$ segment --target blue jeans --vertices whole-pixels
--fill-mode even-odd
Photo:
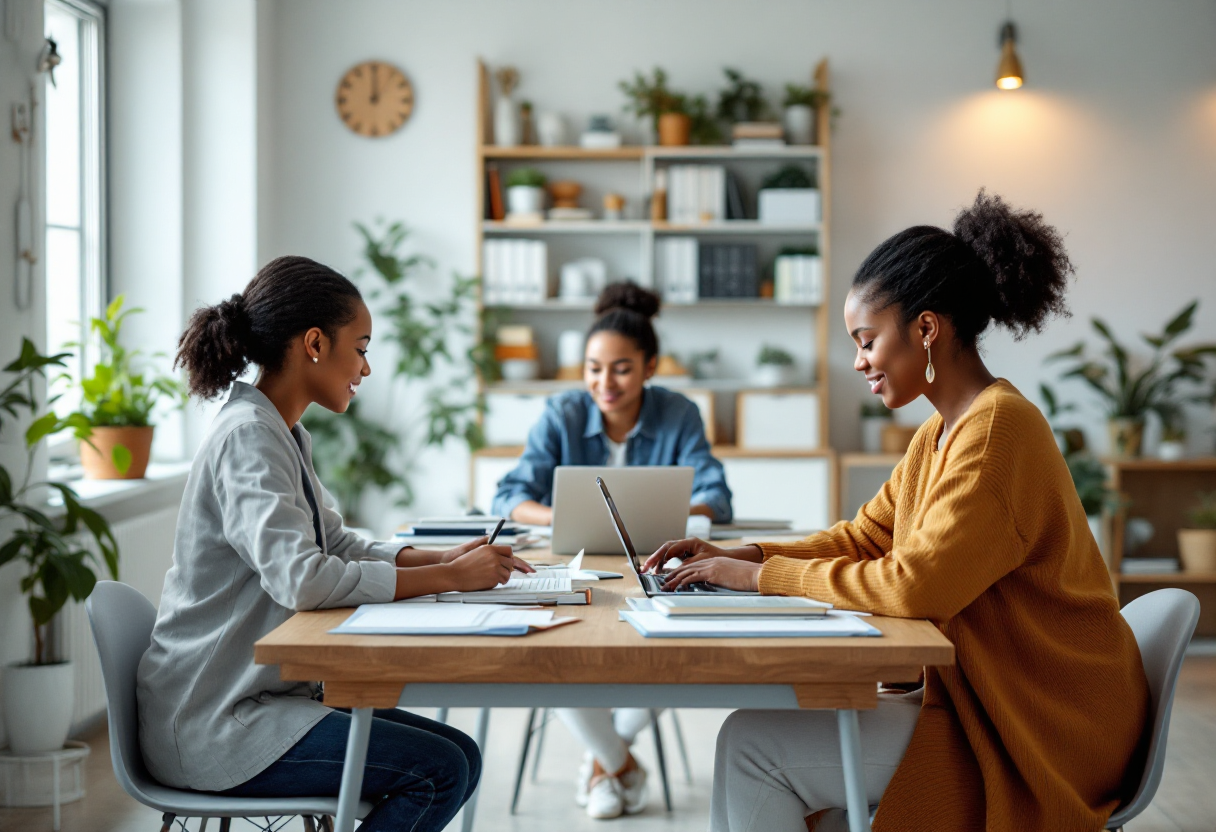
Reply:
[[[432,720],[396,709],[374,710],[360,797],[376,806],[360,826],[360,832],[438,832],[447,825],[473,793],[481,773],[481,754],[475,742],[463,732]],[[324,718],[278,760],[251,779],[221,794],[244,797],[279,797],[338,796],[351,719],[347,712],[335,711]]]

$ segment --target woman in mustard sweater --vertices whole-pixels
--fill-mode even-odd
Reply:
[[[695,539],[666,544],[646,564],[652,569],[674,556],[685,558],[667,585],[703,581],[770,594],[803,595],[881,615],[930,619],[956,646],[956,666],[926,670],[923,690],[880,696],[877,709],[860,714],[868,799],[879,806],[873,828],[884,832],[1101,830],[1113,810],[1132,794],[1142,766],[1149,692],[1136,643],[1122,616],[1074,486],[1045,418],[1011,384],[987,371],[976,344],[992,321],[1024,336],[1064,309],[1064,291],[1072,268],[1058,233],[1034,213],[1019,213],[982,191],[973,206],[958,215],[952,233],[928,225],[910,228],[885,241],[862,263],[846,301],[844,320],[858,348],[854,366],[889,408],[902,407],[924,394],[938,412],[922,425],[888,483],[852,520],[798,542],[722,549]],[[741,711],[730,716],[719,735],[710,829],[714,831],[836,829],[844,800],[835,722],[830,713]]]

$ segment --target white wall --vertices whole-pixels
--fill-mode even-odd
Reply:
[[[998,333],[984,345],[992,368],[1032,395],[1044,374],[1042,356],[1083,336],[1089,315],[1102,315],[1122,334],[1153,330],[1192,297],[1203,300],[1196,336],[1216,340],[1216,291],[1209,242],[1216,210],[1216,8],[1206,0],[1151,5],[1131,0],[1026,1],[1015,5],[1028,86],[1014,94],[993,89],[1001,5],[957,0],[835,2],[791,0],[745,3],[732,0],[624,0],[596,3],[547,0],[424,2],[293,0],[263,9],[262,26],[273,25],[272,60],[260,55],[262,90],[274,90],[262,104],[261,165],[271,166],[260,195],[259,259],[300,252],[349,271],[359,261],[352,221],[380,215],[407,220],[421,246],[447,266],[471,272],[474,262],[475,178],[474,166],[475,58],[516,65],[522,73],[521,97],[581,120],[588,112],[622,112],[617,82],[635,70],[662,64],[675,87],[714,94],[724,65],[739,66],[776,94],[786,81],[804,81],[818,57],[830,57],[836,102],[842,110],[835,133],[833,305],[840,304],[859,261],[883,238],[913,223],[948,224],[981,186],[1038,211],[1064,231],[1079,274],[1070,299],[1075,316],[1020,344]],[[333,88],[348,66],[374,57],[402,66],[414,84],[418,105],[407,127],[389,139],[367,140],[351,134],[333,113]],[[832,335],[832,443],[843,450],[860,445],[855,415],[865,387],[852,370],[852,346],[842,327]],[[446,455],[426,457],[424,479],[430,492],[419,511],[448,506],[463,490],[465,467],[454,445]],[[372,378],[368,403],[387,414]]]

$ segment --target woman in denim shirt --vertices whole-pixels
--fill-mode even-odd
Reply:
[[[595,304],[597,319],[588,333],[584,365],[585,391],[571,391],[550,398],[540,422],[531,430],[520,465],[500,481],[492,511],[525,524],[551,525],[553,472],[558,465],[677,465],[695,468],[690,514],[702,514],[717,522],[731,521],[731,496],[721,463],[712,456],[697,406],[679,393],[644,385],[656,371],[659,347],[651,319],[659,309],[659,296],[628,282],[607,286]],[[628,751],[638,732],[650,721],[648,709],[620,708],[614,712],[608,709],[557,709],[562,720],[589,749],[579,775],[576,799],[592,818],[610,818],[642,810],[646,795],[646,773]]]

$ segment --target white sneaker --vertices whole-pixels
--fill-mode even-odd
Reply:
[[[593,773],[594,762],[594,758],[591,752],[585,752],[583,759],[578,771],[578,775],[576,783],[576,793],[575,797],[577,805],[584,808],[588,805],[590,784]]]
[[[624,804],[621,793],[622,789],[618,779],[610,775],[601,775],[592,782],[589,788],[586,812],[593,819],[613,819],[621,816],[624,810]]]
[[[623,805],[623,811],[627,814],[635,814],[642,811],[645,807],[648,794],[647,785],[647,771],[638,764],[637,768],[621,775],[617,778],[619,782]]]

